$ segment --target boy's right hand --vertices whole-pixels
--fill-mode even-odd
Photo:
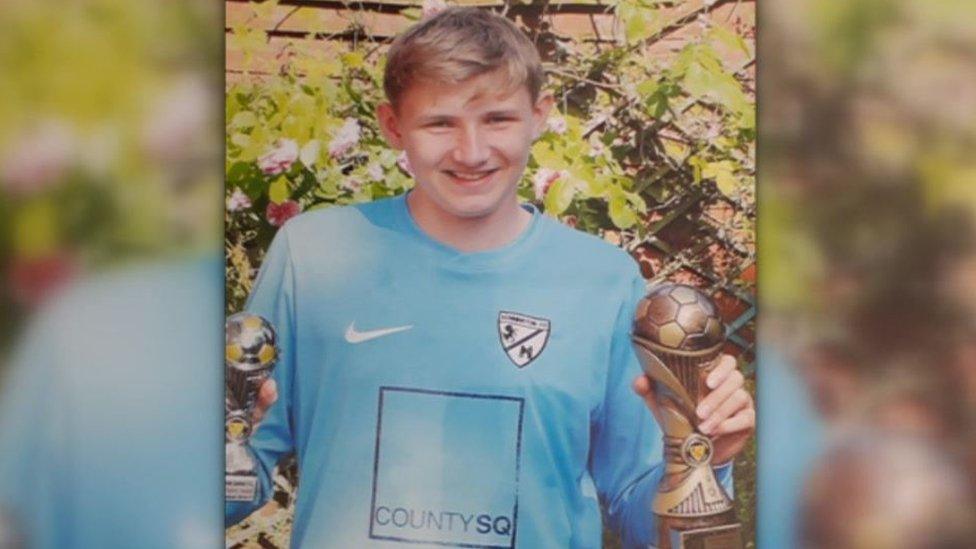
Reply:
[[[275,380],[270,377],[263,382],[259,389],[255,407],[252,413],[252,432],[256,429],[258,425],[262,420],[269,407],[277,400],[278,396]]]

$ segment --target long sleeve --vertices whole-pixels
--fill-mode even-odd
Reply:
[[[590,456],[590,469],[604,507],[606,526],[620,534],[624,547],[644,547],[657,543],[657,522],[652,510],[652,502],[664,470],[663,463],[662,432],[644,403],[632,390],[632,382],[642,371],[630,339],[636,305],[646,292],[644,280],[636,274],[632,282],[630,297],[621,305],[614,329],[605,400],[592,424],[592,446]],[[718,479],[730,494],[732,486],[731,465],[715,468]]]
[[[59,332],[49,316],[28,331],[25,343],[19,348],[2,380],[3,393],[0,397],[0,437],[4,450],[0,455],[0,513],[5,526],[13,529],[15,538],[33,547],[52,547],[67,546],[70,539],[70,516],[65,511],[67,500],[64,491],[66,484],[61,472],[65,470],[65,457],[70,455],[64,441],[68,440],[61,404],[68,399],[54,363],[56,352],[51,342]]]
[[[259,480],[258,493],[253,502],[226,502],[225,519],[228,525],[238,522],[267,502],[273,493],[273,483],[274,471],[279,461],[286,455],[294,452],[293,395],[293,384],[296,351],[294,341],[294,273],[286,228],[282,228],[276,235],[269,249],[256,282],[245,309],[268,320],[276,331],[279,354],[279,359],[272,374],[277,384],[278,399],[269,409],[249,441],[249,449],[255,459]]]

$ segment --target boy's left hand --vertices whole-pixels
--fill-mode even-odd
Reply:
[[[700,421],[699,430],[712,438],[714,448],[713,465],[722,465],[730,460],[742,450],[755,429],[755,411],[753,399],[744,387],[744,376],[736,367],[736,360],[731,355],[723,354],[718,359],[718,364],[706,378],[706,384],[712,389],[701,401],[696,410]],[[636,393],[644,399],[648,407],[653,410],[654,397],[652,381],[646,375],[639,375],[634,381],[633,387]]]

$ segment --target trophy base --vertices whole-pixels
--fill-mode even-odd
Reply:
[[[225,475],[225,501],[242,501],[253,502],[257,494],[258,481],[257,476],[251,475]]]
[[[744,545],[742,539],[742,528],[733,511],[729,511],[717,515],[690,517],[658,516],[660,528],[659,549],[742,549]]]
[[[725,525],[680,531],[670,530],[670,547],[674,549],[739,549],[743,548],[741,524],[729,524]]]

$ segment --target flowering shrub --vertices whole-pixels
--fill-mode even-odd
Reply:
[[[543,53],[549,89],[557,101],[544,133],[536,142],[517,194],[566,224],[597,235],[634,253],[649,278],[682,279],[680,269],[689,265],[719,274],[720,280],[703,282],[714,287],[742,287],[754,294],[754,283],[741,278],[741,267],[754,263],[755,176],[755,108],[749,73],[754,58],[752,29],[737,23],[730,30],[712,17],[711,11],[731,2],[710,1],[697,10],[677,1],[680,20],[668,19],[664,7],[639,0],[611,0],[605,9],[616,16],[614,42],[588,42],[555,34],[545,23],[524,28]],[[295,41],[278,55],[274,75],[247,73],[231,81],[226,90],[226,190],[227,310],[240,309],[270,240],[283,222],[300,211],[373,200],[403,193],[414,185],[406,156],[386,147],[373,113],[384,97],[381,88],[384,44],[359,26],[355,11],[350,10],[352,42],[324,41]],[[266,29],[256,26],[275,11],[274,1],[254,5],[251,22],[232,26],[227,44],[255,66],[269,47]],[[743,521],[750,521],[752,453],[746,452],[736,483]],[[230,531],[233,538],[277,531],[286,541],[288,528],[277,517],[266,522],[254,514],[254,529],[244,524]],[[648,56],[649,51],[672,26],[690,31],[673,55]],[[690,202],[701,206],[688,215],[699,230],[691,237],[663,233]],[[425,17],[447,7],[443,0],[429,0],[400,12],[407,18]],[[705,224],[702,212],[717,203],[723,213]],[[520,6],[520,14],[533,10],[544,22],[548,6]],[[648,250],[651,245],[668,250],[659,257]],[[290,482],[283,482],[282,494],[291,492]],[[514,19],[520,24],[533,18]]]
[[[613,2],[622,30],[615,48],[569,40],[550,34],[542,27],[524,29],[540,44],[551,44],[545,57],[549,88],[558,102],[545,132],[535,144],[519,193],[521,199],[536,203],[545,212],[585,231],[601,234],[632,251],[653,232],[653,224],[679,198],[694,190],[702,196],[724,197],[737,211],[720,231],[744,263],[752,260],[752,221],[754,214],[754,155],[755,119],[753,93],[742,83],[749,62],[730,67],[719,52],[734,51],[739,58],[752,59],[752,48],[743,36],[711,22],[708,4],[693,21],[694,37],[670,58],[648,59],[643,52],[665,25],[656,6],[631,0]],[[263,253],[278,226],[300,211],[372,200],[402,193],[413,185],[406,158],[385,146],[373,112],[384,99],[381,88],[384,45],[363,34],[352,44],[329,41],[330,52],[323,54],[321,43],[293,46],[282,56],[278,75],[242,78],[226,87],[228,310],[240,307]],[[266,44],[266,31],[244,25],[232,29],[227,41],[252,59]],[[407,9],[402,15],[417,18],[444,8],[443,2],[426,2],[422,10]],[[255,21],[275,7],[272,1],[254,5]]]
[[[33,312],[68,285],[104,269],[136,259],[172,255],[216,245],[213,218],[195,214],[215,207],[219,196],[219,171],[214,173],[212,160],[220,158],[221,142],[212,122],[219,118],[208,63],[214,48],[211,35],[186,30],[206,28],[219,21],[212,7],[189,0],[162,3],[98,1],[46,3],[17,0],[3,3],[4,32],[0,34],[0,177],[0,311],[0,356]]]

